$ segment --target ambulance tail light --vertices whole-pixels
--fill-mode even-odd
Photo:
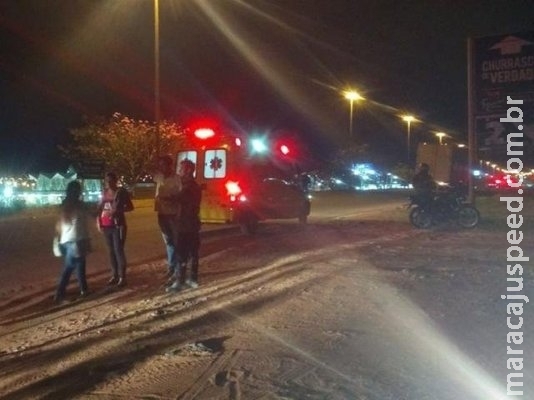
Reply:
[[[228,196],[229,196],[231,201],[233,202],[238,201],[247,201],[246,197],[243,193],[241,188],[238,182],[234,181],[227,181],[225,185],[227,192]]]
[[[232,196],[236,196],[242,193],[242,191],[240,187],[238,182],[229,180],[230,181],[227,181],[225,185],[228,195]]]

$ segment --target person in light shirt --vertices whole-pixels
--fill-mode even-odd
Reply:
[[[158,222],[166,249],[167,259],[167,278],[172,279],[177,271],[178,261],[178,220],[180,213],[180,204],[178,199],[182,186],[180,178],[176,173],[173,164],[173,159],[169,156],[164,156],[159,158],[158,163],[158,173],[153,177],[156,184],[155,203],[155,210],[157,213]]]
[[[72,181],[67,185],[66,192],[66,197],[61,205],[59,217],[56,226],[56,230],[59,237],[59,244],[64,262],[54,298],[55,303],[59,303],[63,301],[65,297],[67,287],[69,283],[72,272],[75,271],[77,278],[81,297],[85,297],[88,293],[88,287],[86,279],[86,256],[90,250],[90,241],[88,225],[88,210],[86,205],[81,199],[82,188],[80,182],[76,181]]]

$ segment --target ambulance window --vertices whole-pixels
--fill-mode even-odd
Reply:
[[[197,162],[197,152],[192,150],[188,150],[190,151],[182,151],[178,153],[177,160],[176,169],[177,167],[177,173],[181,161],[186,160],[186,159],[191,161],[195,163],[196,166]],[[195,170],[195,174],[196,176],[196,172]]]
[[[204,177],[209,179],[212,178],[222,178],[226,177],[226,161],[227,161],[225,149],[216,149],[214,150],[206,150],[205,154]]]

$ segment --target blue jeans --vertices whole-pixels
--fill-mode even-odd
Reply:
[[[103,227],[102,229],[108,249],[110,262],[112,271],[112,276],[116,278],[126,278],[126,258],[124,248],[127,230],[126,226],[118,226],[116,227]]]
[[[86,261],[85,254],[80,255],[78,246],[76,242],[66,242],[68,243],[61,244],[64,255],[64,262],[63,269],[61,274],[56,292],[56,298],[61,299],[65,296],[66,288],[69,283],[72,272],[75,271],[81,293],[87,293],[88,290],[86,278]]]
[[[175,273],[177,268],[178,260],[178,252],[177,248],[178,242],[178,223],[176,215],[158,214],[158,222],[166,248],[167,262],[169,273]]]

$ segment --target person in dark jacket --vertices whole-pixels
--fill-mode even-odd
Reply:
[[[180,162],[179,173],[181,178],[182,188],[178,198],[181,207],[181,211],[178,220],[178,243],[179,265],[176,272],[175,280],[167,291],[178,291],[187,286],[196,289],[199,285],[198,275],[199,261],[200,235],[199,233],[201,225],[199,214],[200,210],[201,194],[201,189],[194,177],[195,169],[195,163],[187,159]],[[187,265],[191,262],[191,267],[189,278],[187,278]]]
[[[425,163],[421,163],[418,171],[414,176],[412,180],[412,184],[415,191],[415,196],[425,203],[429,203],[433,198],[437,187],[436,183],[430,173],[430,169],[429,165]]]
[[[97,222],[97,229],[103,233],[108,249],[112,275],[108,282],[111,286],[115,284],[120,287],[126,285],[126,267],[127,263],[124,249],[126,239],[127,227],[125,213],[134,210],[130,195],[124,187],[118,187],[118,178],[116,174],[112,172],[108,172],[105,176],[105,189],[102,194],[102,198],[99,204]]]

